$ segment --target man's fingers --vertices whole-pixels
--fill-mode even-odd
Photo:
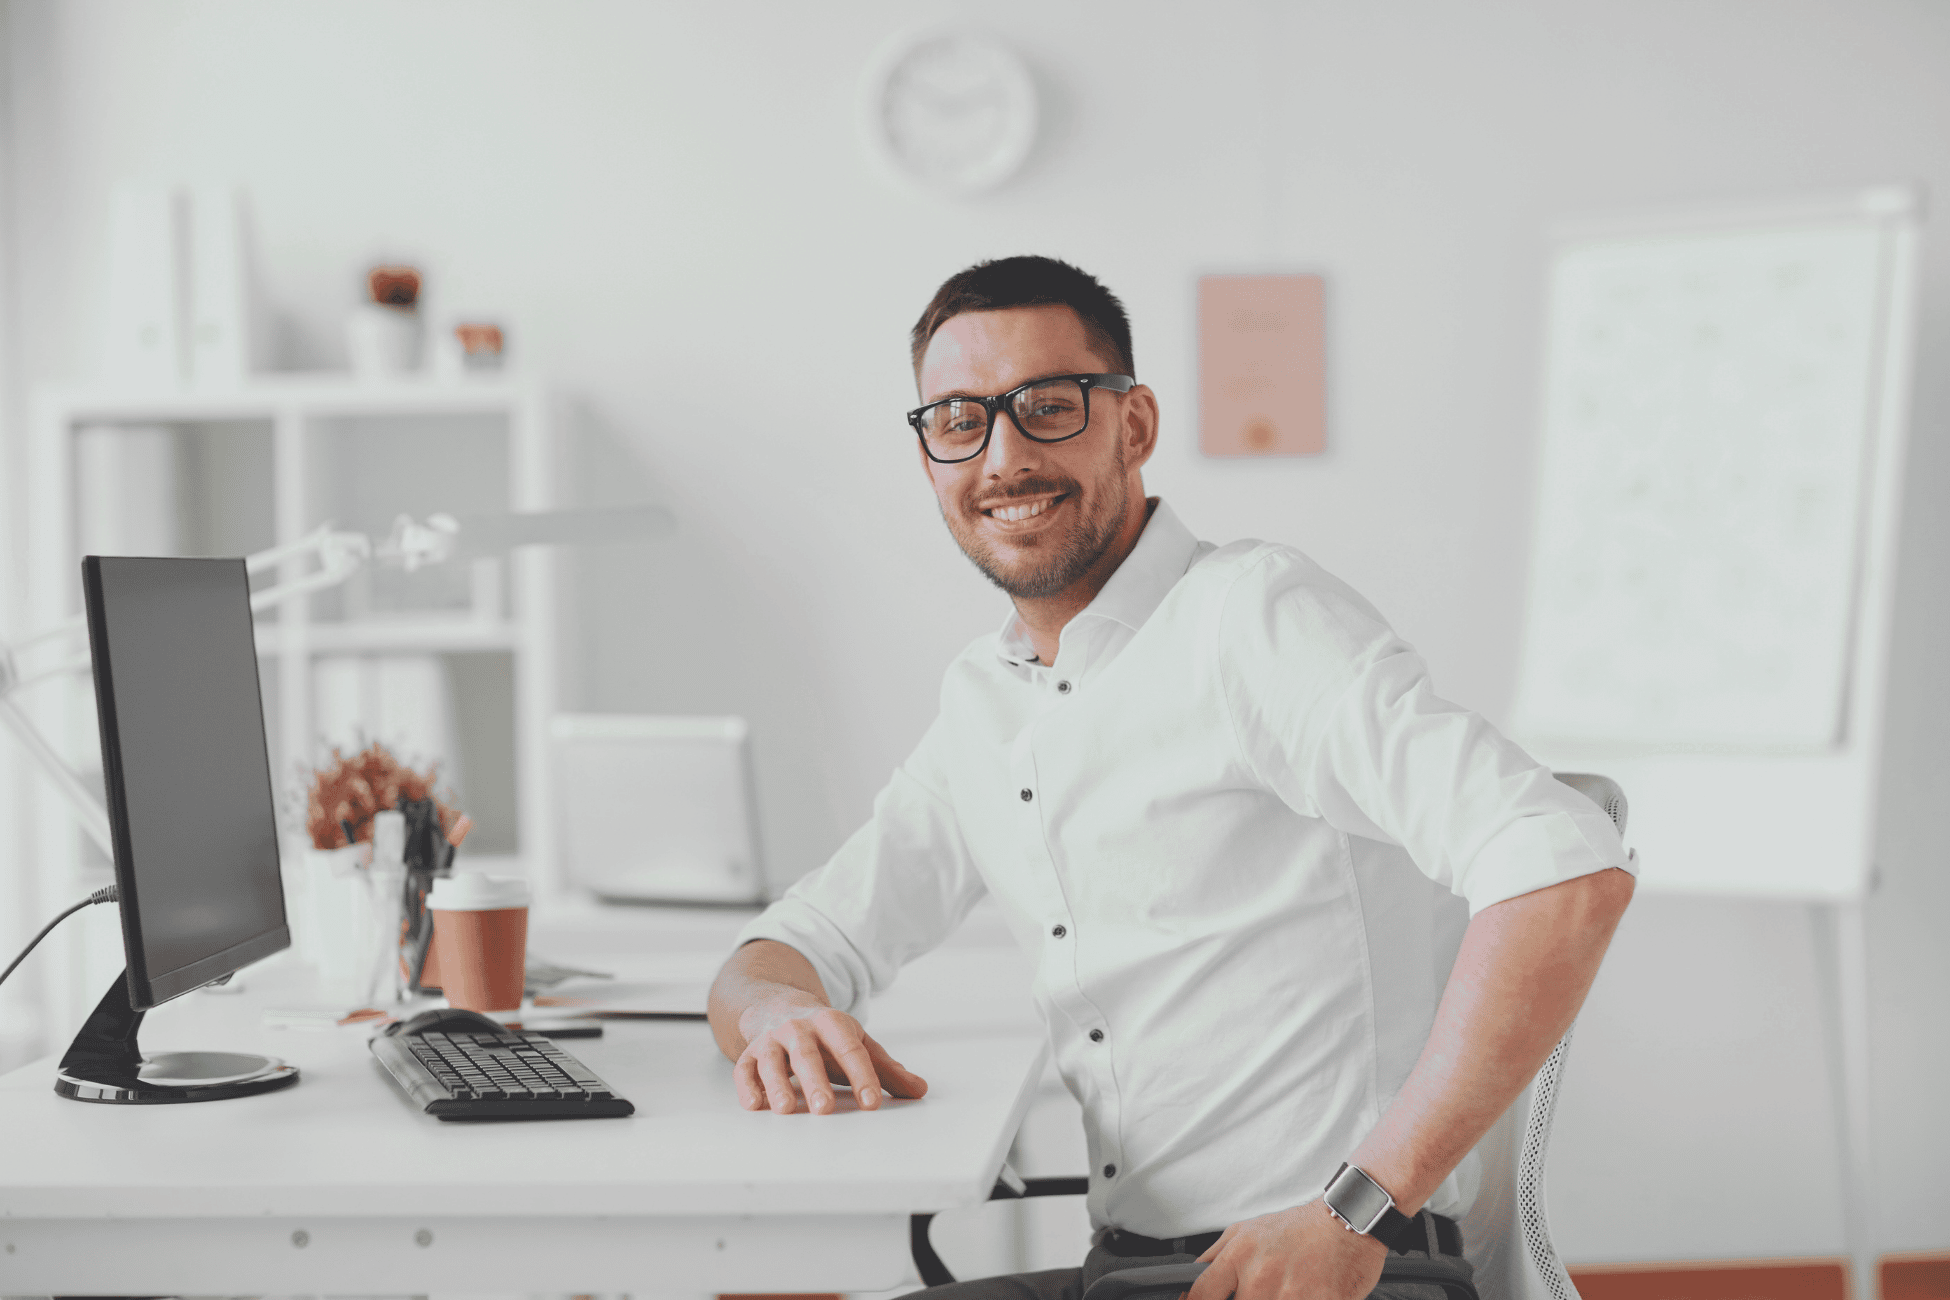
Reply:
[[[838,1108],[833,1085],[843,1082],[851,1086],[860,1109],[876,1110],[887,1097],[919,1098],[927,1092],[927,1082],[894,1059],[851,1018],[834,1011],[777,1023],[750,1042],[734,1069],[734,1082],[740,1102],[749,1109],[769,1108],[783,1115],[798,1110],[793,1080],[796,1075],[810,1112],[830,1115]]]
[[[811,1112],[815,1114],[830,1114],[835,1108],[834,1091],[828,1079],[824,1055],[817,1033],[805,1021],[795,1021],[781,1030],[790,1059],[792,1071],[798,1078]]]
[[[877,1075],[892,1096],[907,1098],[920,1098],[927,1092],[928,1084],[922,1077],[908,1070],[897,1061],[871,1036],[863,1035],[863,1041],[872,1059]]]
[[[1190,1300],[1225,1300],[1233,1294],[1236,1288],[1235,1269],[1230,1263],[1214,1260],[1194,1283],[1188,1294]]]
[[[785,1065],[786,1050],[775,1039],[758,1045],[755,1054],[757,1071],[772,1110],[780,1114],[791,1114],[797,1109],[796,1100]]]
[[[734,1084],[740,1104],[751,1110],[761,1109],[765,1102],[765,1090],[759,1079],[754,1054],[748,1049],[734,1065]]]
[[[856,1101],[862,1109],[876,1109],[881,1101],[880,1080],[870,1054],[865,1046],[858,1038],[836,1036],[840,1041],[827,1040],[827,1048],[837,1063],[845,1079],[852,1086]]]

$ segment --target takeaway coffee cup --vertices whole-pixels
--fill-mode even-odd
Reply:
[[[531,889],[524,879],[460,873],[436,879],[427,901],[439,954],[440,986],[451,1006],[490,1014],[511,1016],[519,1013],[524,990],[526,930]]]

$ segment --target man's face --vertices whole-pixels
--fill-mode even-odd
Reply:
[[[947,526],[963,551],[990,579],[1014,598],[1054,596],[1091,572],[1117,540],[1132,510],[1143,511],[1140,467],[1151,451],[1151,427],[1144,419],[1132,420],[1132,406],[1152,410],[1147,389],[1121,395],[1097,388],[1089,394],[1089,426],[1082,435],[1056,444],[1025,439],[1006,413],[999,412],[985,453],[955,465],[923,459]],[[923,404],[958,395],[996,396],[1032,380],[1057,375],[1109,372],[1114,366],[1092,346],[1079,317],[1067,306],[1045,306],[965,313],[950,319],[933,337],[921,361],[919,387]]]

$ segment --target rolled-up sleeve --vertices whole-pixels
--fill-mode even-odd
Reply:
[[[984,892],[931,756],[942,725],[938,722],[876,797],[871,818],[824,865],[804,877],[741,931],[738,944],[765,938],[793,947],[812,964],[833,1007],[862,1017],[870,995],[886,989],[902,966],[943,941]]]
[[[1422,872],[1468,901],[1472,914],[1503,900],[1608,868],[1633,869],[1610,817],[1476,714],[1436,696],[1425,663],[1364,600],[1297,553],[1281,550],[1271,553],[1230,592],[1219,650],[1239,743],[1259,777],[1298,813],[1322,818],[1343,832],[1402,845]]]

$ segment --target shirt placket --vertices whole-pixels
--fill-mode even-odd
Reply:
[[[1042,983],[1053,1006],[1064,1014],[1065,1024],[1053,1027],[1053,1033],[1074,1035],[1072,1042],[1056,1044],[1061,1058],[1076,1062],[1091,1082],[1095,1096],[1096,1146],[1100,1161],[1090,1176],[1113,1185],[1125,1160],[1121,1147],[1121,1100],[1116,1082],[1111,1028],[1105,1015],[1084,993],[1079,947],[1084,940],[1055,850],[1055,819],[1077,811],[1064,807],[1061,774],[1044,769],[1037,759],[1036,739],[1040,727],[1081,693],[1088,666],[1086,657],[1067,646],[1057,669],[1041,668],[1033,676],[1040,697],[1035,719],[1017,736],[1009,758],[1022,858],[1043,887]]]

